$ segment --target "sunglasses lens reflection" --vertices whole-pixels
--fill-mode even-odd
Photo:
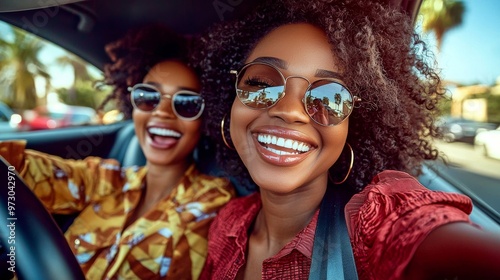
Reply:
[[[282,96],[284,92],[284,80],[280,73],[275,69],[267,65],[259,64],[254,64],[245,68],[238,74],[237,89],[237,94],[242,103],[251,108],[268,108],[274,105]]]
[[[177,114],[182,117],[189,119],[198,117],[201,113],[203,109],[204,105],[203,100],[201,96],[187,93],[177,93],[173,101],[173,105]]]
[[[282,74],[275,68],[268,65],[256,63],[257,64],[250,64],[242,68],[237,77],[236,91],[239,99],[243,104],[251,108],[260,109],[264,109],[269,108],[275,104],[284,96],[285,86],[285,80]],[[353,108],[353,97],[349,91],[341,84],[332,80],[326,79],[322,79],[317,81],[313,82],[306,93],[304,101],[307,113],[314,121],[321,125],[327,126],[331,126],[339,124],[349,116]]]
[[[340,123],[348,117],[352,111],[353,105],[353,98],[349,91],[345,87],[338,83],[328,80],[320,80],[313,83],[306,94],[305,101],[305,105],[307,109],[307,112],[313,120],[322,125],[336,125]]]
[[[152,88],[139,86],[133,89],[131,93],[133,102],[136,107],[141,110],[146,112],[153,111],[157,107],[159,103],[161,98],[161,94],[156,90]]]

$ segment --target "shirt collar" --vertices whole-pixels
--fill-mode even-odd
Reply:
[[[269,259],[271,260],[275,258],[278,259],[290,253],[294,249],[298,251],[306,257],[310,259],[312,258],[312,249],[313,251],[315,232],[318,218],[319,210],[320,209],[316,210],[316,211],[308,225],[302,230],[288,243],[273,257]]]
[[[148,170],[147,166],[137,167],[139,166],[131,166],[133,167],[128,167],[124,169],[125,176],[127,179],[127,186],[125,186],[124,191],[134,190],[138,190],[143,188],[143,182]],[[194,177],[199,173],[194,162],[188,168],[184,174],[183,178],[190,178]]]
[[[147,167],[145,166],[141,167],[133,166],[134,167],[129,167],[124,169],[125,177],[127,178],[126,181],[127,182],[125,186],[124,187],[123,191],[137,190],[142,189],[143,185],[143,181],[147,173]]]
[[[233,237],[237,238],[243,236],[246,238],[248,237],[248,230],[253,222],[254,222],[258,213],[262,206],[260,197],[260,193],[256,192],[252,194],[241,200],[242,205],[240,206],[247,209],[241,217],[238,222],[234,223],[228,232],[227,237]]]
[[[260,193],[254,193],[241,200],[241,207],[248,209],[246,210],[238,221],[234,223],[228,232],[226,237],[235,238],[240,247],[246,248],[248,241],[248,230],[255,220],[258,213],[262,206],[260,195]],[[319,209],[317,209],[308,225],[302,230],[288,243],[274,256],[268,260],[278,259],[288,254],[294,249],[298,251],[306,257],[312,258],[312,248],[313,250],[315,232],[318,218]]]

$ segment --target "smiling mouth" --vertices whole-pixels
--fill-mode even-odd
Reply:
[[[173,130],[162,128],[156,127],[152,127],[148,129],[148,133],[153,137],[157,136],[164,137],[180,138],[182,135],[178,132]]]
[[[267,150],[275,154],[280,155],[296,155],[305,153],[311,150],[312,146],[307,143],[290,139],[271,135],[267,134],[257,134],[257,140],[261,145],[263,147]]]

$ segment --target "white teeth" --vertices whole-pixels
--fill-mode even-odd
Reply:
[[[180,138],[181,136],[182,135],[178,132],[173,130],[161,128],[155,127],[151,127],[153,128],[149,128],[148,131],[151,134],[153,134],[166,137],[173,137]]]
[[[306,143],[280,137],[264,134],[258,134],[257,139],[259,143],[266,144],[271,144],[275,145],[279,147],[296,150],[297,152],[295,153],[278,150],[268,147],[265,148],[279,155],[289,155],[310,151],[310,146]]]
[[[267,147],[266,148],[266,149],[276,154],[281,155],[293,155],[298,154],[298,152],[294,152],[292,153],[274,149]]]
[[[285,139],[280,137],[279,137],[277,141],[276,145],[281,147],[285,147]]]

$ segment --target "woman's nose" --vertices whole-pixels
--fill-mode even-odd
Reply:
[[[297,122],[302,123],[308,123],[310,119],[305,110],[303,100],[305,93],[309,84],[305,79],[289,79],[286,84],[284,96],[272,107],[267,111],[270,116],[279,118],[288,123],[293,123]]]
[[[163,95],[160,101],[160,102],[153,112],[153,114],[159,117],[168,118],[175,118],[175,113],[173,112],[172,105],[172,97],[169,95]]]

